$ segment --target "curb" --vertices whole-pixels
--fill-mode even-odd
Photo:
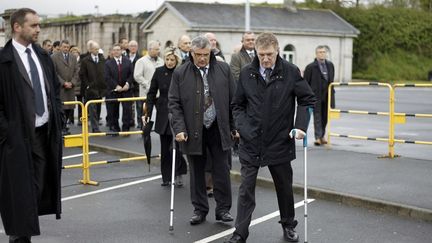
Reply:
[[[345,205],[364,208],[380,212],[403,217],[431,222],[432,222],[432,210],[392,202],[345,193],[338,192],[331,190],[308,186],[308,197],[341,203]],[[90,144],[90,149],[121,157],[128,157],[143,156],[146,155],[132,151],[114,148],[107,146],[94,144]],[[258,176],[257,179],[257,185],[266,188],[274,189],[274,182],[270,179]],[[304,189],[303,185],[299,184],[293,184],[293,190],[295,194],[303,195]],[[237,182],[241,182],[241,177],[240,172],[231,170],[231,178]],[[155,164],[160,164],[160,158],[154,159]]]

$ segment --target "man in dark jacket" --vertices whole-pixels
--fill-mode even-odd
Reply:
[[[61,211],[60,179],[62,152],[61,118],[60,83],[55,72],[53,63],[47,52],[36,44],[40,30],[39,17],[35,11],[27,8],[16,10],[11,16],[11,26],[13,37],[0,52],[0,171],[0,211],[5,231],[10,237],[10,242],[31,242],[30,237],[40,234],[38,215],[55,214],[59,220]]]
[[[176,140],[180,143],[181,151],[187,155],[190,167],[190,186],[192,203],[194,207],[194,213],[190,220],[191,225],[201,224],[205,219],[209,209],[206,192],[205,175],[206,156],[210,156],[213,162],[212,173],[214,181],[214,196],[216,200],[216,220],[221,220],[225,222],[234,220],[229,211],[232,204],[230,176],[228,160],[228,156],[232,143],[231,131],[234,131],[234,127],[230,105],[234,91],[234,82],[229,66],[223,62],[218,62],[211,51],[209,42],[207,38],[201,36],[195,38],[192,42],[190,61],[185,63],[174,71],[168,95],[169,103],[169,111],[173,117],[173,127]],[[210,151],[209,155],[206,150]]]
[[[81,60],[80,74],[84,97],[86,102],[92,100],[103,99],[101,98],[105,96],[107,87],[104,77],[105,61],[104,56],[98,52],[100,48],[98,43],[94,41],[88,42],[89,54]],[[99,125],[99,119],[98,104],[91,104],[89,107],[89,114],[92,130],[95,133],[100,132]]]
[[[316,49],[316,59],[305,68],[304,75],[304,79],[308,82],[312,89],[317,99],[314,109],[314,122],[315,140],[314,144],[318,146],[322,144],[326,144],[327,142],[324,137],[327,123],[328,103],[328,85],[334,81],[334,66],[332,62],[326,60],[327,52],[326,46],[318,46]],[[335,108],[334,107],[335,100],[334,99],[334,89],[332,89],[332,94],[331,107]]]
[[[280,222],[282,226],[285,240],[293,242],[299,241],[294,229],[297,223],[294,219],[294,203],[292,187],[292,171],[291,162],[295,157],[295,141],[289,135],[292,129],[296,128],[296,138],[301,139],[305,134],[308,123],[307,107],[312,107],[315,101],[313,93],[307,82],[303,80],[297,67],[282,59],[278,54],[279,48],[278,41],[272,33],[264,33],[257,36],[256,43],[257,56],[252,63],[248,65],[241,70],[239,83],[233,101],[233,112],[237,129],[240,135],[240,145],[239,156],[241,164],[241,173],[242,181],[239,189],[238,208],[235,226],[236,230],[228,242],[245,242],[249,233],[248,229],[255,205],[255,190],[256,180],[259,168],[263,166],[268,166],[276,188],[280,214]],[[295,125],[294,118],[296,100],[298,105]]]

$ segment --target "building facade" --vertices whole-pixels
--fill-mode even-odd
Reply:
[[[261,32],[272,32],[278,37],[280,48],[280,56],[295,64],[303,71],[307,64],[313,61],[315,57],[315,48],[319,45],[324,45],[328,47],[329,53],[328,59],[335,64],[335,81],[347,82],[351,80],[352,74],[353,40],[361,32],[330,10],[316,10],[296,9],[291,6],[279,8],[268,6],[253,6],[250,10],[251,21],[250,26],[251,30],[257,34]],[[239,46],[245,27],[245,14],[244,5],[221,4],[215,3],[210,4],[186,2],[173,2],[167,1],[158,9],[140,26],[147,40],[157,40],[164,44],[169,41],[177,44],[178,39],[182,34],[187,34],[193,37],[209,32],[215,33],[221,48],[228,62],[235,48]]]

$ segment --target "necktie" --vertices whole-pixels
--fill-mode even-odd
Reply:
[[[97,55],[94,59],[94,61],[97,65],[98,61],[98,59]]]
[[[122,71],[122,65],[120,59],[118,61],[118,79],[119,83],[121,83]]]
[[[31,80],[33,85],[33,89],[35,96],[35,108],[36,114],[41,117],[45,110],[44,109],[43,95],[42,93],[41,84],[37,67],[31,55],[31,51],[28,47],[25,52],[26,52],[28,56],[29,66],[30,66]]]
[[[320,63],[321,67],[321,71],[326,81],[327,79],[328,81],[328,75],[327,68],[325,62],[321,62],[323,63]]]
[[[254,52],[249,52],[249,57],[250,55],[251,60],[253,60],[255,55],[254,56]]]
[[[266,68],[264,72],[265,76],[265,80],[267,84],[268,83],[270,82],[270,78],[272,70],[271,68]]]
[[[205,67],[201,67],[200,69],[203,73],[202,79],[203,77],[204,93],[204,106],[203,123],[206,128],[210,127],[214,121],[216,117],[216,112],[214,104],[211,96],[210,93],[207,76],[207,68]]]
[[[64,58],[66,62],[67,64],[68,62],[68,54],[64,54]]]

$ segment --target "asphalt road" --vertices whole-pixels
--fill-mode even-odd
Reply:
[[[189,179],[185,178],[185,187],[175,190],[174,231],[169,231],[170,188],[162,188],[157,164],[150,173],[144,162],[128,162],[99,166],[94,171],[92,178],[101,182],[100,186],[85,186],[75,183],[80,173],[78,169],[63,170],[63,212],[61,220],[55,220],[54,216],[44,216],[40,218],[42,235],[32,239],[36,243],[90,243],[143,242],[147,243],[172,242],[221,242],[232,233],[233,223],[216,222],[214,216],[214,200],[210,199],[210,211],[204,224],[192,227],[188,222],[193,210],[189,198]],[[310,242],[429,242],[432,237],[432,224],[420,221],[378,213],[361,208],[351,207],[328,201],[316,200],[308,203],[308,237]],[[283,242],[281,229],[278,223],[276,194],[273,189],[258,187],[256,191],[257,203],[253,218],[255,224],[250,229],[249,243]],[[298,202],[296,213],[299,224],[296,230],[304,241],[304,229],[302,197],[297,195],[294,202]],[[239,183],[232,181],[233,201],[232,214],[236,216],[236,205]],[[93,160],[109,160],[115,157],[101,153],[91,154]],[[79,153],[77,149],[65,149],[65,156]],[[64,164],[74,164],[74,158],[64,160]],[[0,242],[7,242],[7,237],[0,233]]]

